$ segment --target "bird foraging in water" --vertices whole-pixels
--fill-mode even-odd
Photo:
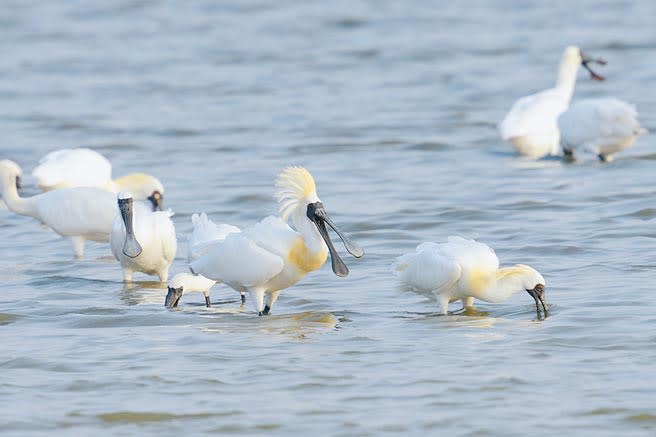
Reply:
[[[191,218],[193,226],[193,230],[187,241],[187,260],[189,263],[199,258],[210,250],[213,246],[222,241],[231,233],[240,232],[240,229],[234,226],[223,224],[218,225],[208,218],[205,213],[193,214]],[[165,300],[165,305],[168,309],[177,307],[183,294],[195,291],[204,293],[207,308],[211,306],[209,291],[216,282],[201,275],[194,275],[187,273],[181,273],[174,276],[169,282],[168,289],[168,293]],[[240,292],[241,298],[241,303],[245,304],[245,292]]]
[[[170,218],[174,214],[169,211],[153,211],[142,203],[134,202],[131,193],[119,193],[118,198],[119,216],[115,218],[110,237],[110,242],[113,255],[122,265],[124,282],[131,282],[133,273],[137,271],[152,275],[157,275],[162,283],[168,279],[168,270],[176,254],[177,244],[174,225]]]
[[[448,303],[461,299],[464,308],[473,306],[473,298],[488,302],[502,302],[518,292],[525,291],[535,300],[537,315],[540,319],[541,304],[545,319],[548,315],[545,299],[545,281],[541,274],[531,267],[521,264],[499,269],[499,260],[495,253],[489,246],[472,240],[451,236],[446,243],[439,244],[428,242],[419,244],[414,252],[400,256],[391,267],[403,285],[409,286],[412,290],[437,300],[442,314],[448,314]]]
[[[165,306],[168,308],[177,308],[182,295],[191,292],[201,292],[204,294],[206,307],[211,307],[210,295],[209,291],[216,282],[201,275],[195,275],[188,273],[178,273],[169,281],[167,295],[165,299]]]
[[[499,126],[501,137],[512,145],[518,153],[529,157],[538,158],[548,155],[560,155],[560,134],[557,120],[559,115],[568,108],[574,89],[578,70],[582,66],[589,71],[592,79],[600,81],[605,79],[591,69],[590,63],[605,65],[607,61],[592,58],[584,54],[578,47],[571,46],[566,48],[561,59],[556,87],[523,97],[516,101]]]
[[[330,253],[333,272],[338,276],[347,276],[349,271],[333,245],[326,226],[330,226],[342,240],[348,252],[357,258],[363,256],[364,251],[339,230],[329,217],[317,194],[314,179],[304,167],[288,167],[281,172],[276,181],[277,193],[281,217],[269,216],[251,228],[238,233],[231,233],[189,265],[192,272],[223,283],[240,292],[248,292],[256,312],[260,315],[267,315],[283,289],[293,286],[308,273],[321,267]],[[294,229],[287,224],[288,219],[293,224]]]

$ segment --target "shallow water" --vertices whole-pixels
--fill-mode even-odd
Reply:
[[[271,317],[254,317],[249,304],[241,310],[236,293],[220,285],[213,289],[214,308],[205,309],[201,295],[186,295],[178,312],[163,308],[164,289],[145,275],[126,288],[107,245],[88,243],[86,260],[73,262],[70,244],[28,219],[0,210],[0,330],[4,347],[0,359],[0,424],[5,434],[103,435],[204,433],[275,434],[322,432],[331,435],[449,432],[458,435],[593,433],[597,435],[653,435],[656,424],[656,327],[654,296],[656,185],[654,136],[647,136],[608,165],[590,161],[573,164],[518,159],[499,139],[494,127],[517,97],[551,86],[562,48],[573,43],[608,60],[605,83],[593,83],[581,71],[575,97],[612,95],[637,104],[646,128],[656,131],[654,2],[646,1],[517,3],[494,1],[439,5],[428,2],[329,2],[302,6],[294,2],[203,2],[117,1],[107,6],[89,6],[87,2],[5,2],[0,19],[0,122],[3,134],[0,158],[13,158],[29,173],[42,154],[61,146],[93,146],[112,160],[115,176],[146,169],[164,180],[166,204],[174,210],[180,249],[171,273],[185,271],[185,240],[192,212],[205,211],[215,220],[244,226],[276,211],[272,180],[286,164],[303,164],[314,173],[320,196],[336,222],[368,251],[362,260],[345,258],[353,274],[345,280],[333,276],[328,264],[282,294]],[[424,241],[442,241],[451,234],[475,238],[494,246],[503,264],[528,263],[544,273],[552,317],[537,322],[533,300],[523,293],[502,304],[478,303],[477,311],[440,317],[435,303],[399,290],[387,268],[394,258]]]

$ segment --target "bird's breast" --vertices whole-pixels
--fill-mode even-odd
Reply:
[[[311,251],[307,246],[303,238],[299,237],[292,246],[289,251],[286,259],[287,263],[293,265],[304,272],[308,272],[316,270],[322,266],[325,262],[328,254],[327,249],[322,249],[318,251]]]

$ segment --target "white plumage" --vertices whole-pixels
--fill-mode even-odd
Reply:
[[[81,258],[84,253],[84,244],[86,240],[104,242],[108,241],[114,219],[117,214],[115,196],[108,192],[94,188],[70,188],[53,191],[27,198],[21,198],[18,194],[15,183],[16,176],[20,173],[20,169],[16,163],[4,159],[0,164],[0,174],[3,198],[8,208],[15,213],[35,218],[61,236],[71,238],[76,258]]]
[[[153,211],[143,203],[133,203],[131,195],[122,192],[119,196],[119,209],[121,214],[115,218],[111,233],[110,242],[113,255],[122,265],[124,282],[130,282],[134,271],[142,272],[149,275],[157,275],[162,283],[168,279],[168,270],[176,254],[177,244],[174,225],[170,218],[174,214],[169,211]]]
[[[142,173],[132,173],[112,181],[112,165],[104,156],[93,150],[86,148],[77,148],[73,149],[61,149],[49,153],[40,160],[38,165],[31,174],[36,178],[39,188],[45,191],[49,191],[62,188],[79,187],[94,187],[116,193],[120,191],[130,191],[136,200],[144,200],[156,194],[157,199],[150,199],[159,206],[160,198],[164,192],[164,187],[158,179],[148,174]]]
[[[578,47],[568,47],[564,52],[560,63],[558,79],[555,88],[545,90],[529,96],[523,97],[516,101],[499,126],[501,137],[512,145],[518,153],[529,157],[538,158],[547,155],[559,155],[559,146],[560,134],[557,122],[558,116],[568,108],[574,89],[577,73],[581,64],[590,70],[593,78],[601,80],[602,78],[592,71],[587,64],[591,62],[603,63],[604,61],[585,58]]]
[[[193,214],[191,218],[193,226],[193,232],[188,236],[187,247],[187,260],[189,263],[199,258],[210,250],[211,247],[221,242],[230,234],[235,233],[239,233],[240,229],[234,226],[223,224],[216,225],[205,213]],[[169,291],[165,302],[167,307],[177,307],[180,299],[183,294],[194,291],[204,292],[207,307],[211,307],[210,298],[210,290],[216,282],[201,275],[194,275],[186,273],[180,273],[173,277],[169,283]],[[240,292],[242,303],[245,303],[245,293]]]
[[[345,277],[349,271],[332,245],[325,226],[329,225],[340,235],[350,253],[357,257],[363,256],[362,250],[339,232],[327,215],[317,195],[314,180],[308,171],[301,167],[288,167],[279,176],[277,180],[279,207],[283,217],[268,217],[245,231],[229,233],[224,240],[213,245],[190,264],[192,272],[223,283],[240,292],[248,292],[257,313],[261,315],[267,314],[282,290],[296,283],[308,273],[322,267],[330,250],[334,273]],[[292,220],[295,230],[286,223],[287,218]],[[264,300],[266,294],[267,299],[266,306]]]
[[[534,297],[539,314],[538,300],[543,299],[545,281],[541,274],[529,266],[520,264],[510,267],[499,269],[499,261],[494,251],[487,245],[471,240],[452,236],[443,244],[425,243],[419,244],[414,252],[400,256],[392,266],[393,271],[402,283],[414,291],[435,299],[439,302],[442,314],[447,314],[449,303],[458,300],[462,301],[463,307],[472,306],[474,298],[489,302],[500,302],[521,291],[526,291]],[[543,303],[543,310],[547,311]]]
[[[613,155],[631,146],[639,136],[648,133],[637,120],[637,112],[635,106],[614,98],[599,98],[578,101],[572,104],[570,108],[559,117],[558,121],[561,134],[561,143],[566,155],[573,156],[576,152],[585,151],[593,153],[605,162],[611,160]]]
[[[203,293],[207,307],[211,307],[210,298],[210,290],[216,282],[201,275],[194,275],[186,272],[177,274],[168,282],[168,292],[165,301],[165,306],[169,308],[174,308],[178,306],[179,301],[183,294],[186,294],[192,292],[199,292]]]

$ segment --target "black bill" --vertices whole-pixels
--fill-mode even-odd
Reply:
[[[544,287],[542,284],[538,284],[534,289],[526,290],[531,297],[533,297],[536,305],[536,309],[538,318],[540,318],[540,304],[544,313],[544,318],[548,317],[548,311],[544,299]]]
[[[180,300],[183,294],[183,287],[176,288],[168,287],[168,292],[165,299],[165,308],[177,308]]]
[[[138,256],[142,253],[142,248],[136,239],[133,226],[133,198],[126,198],[124,199],[119,199],[118,202],[119,209],[125,226],[126,235],[122,251],[125,255],[131,258],[134,258]]]
[[[15,180],[16,189],[19,190],[23,187],[22,186],[21,176],[17,176],[16,175]]]
[[[581,52],[581,56],[582,60],[581,62],[582,66],[588,70],[593,80],[602,81],[606,79],[591,69],[590,65],[592,63],[600,65],[606,65],[607,62],[601,58],[593,58],[588,56]]]
[[[330,252],[332,269],[337,276],[344,277],[349,274],[349,270],[337,252],[327,231],[326,224],[328,224],[339,237],[342,241],[347,251],[356,258],[361,258],[364,254],[363,249],[341,232],[327,214],[321,201],[308,204],[307,211],[307,216],[316,226],[320,234],[324,240]]]

